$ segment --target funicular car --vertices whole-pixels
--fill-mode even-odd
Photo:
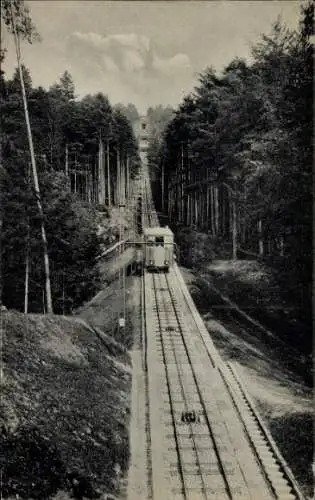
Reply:
[[[167,227],[151,227],[144,229],[144,266],[149,270],[164,270],[169,271],[169,268],[173,265],[174,259],[174,236],[172,231]]]

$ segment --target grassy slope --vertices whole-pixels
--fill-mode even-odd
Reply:
[[[120,470],[124,473],[128,464],[129,449],[128,445],[129,397],[131,378],[129,357],[124,348],[105,335],[102,341],[83,321],[54,316],[26,315],[15,312],[5,312],[3,316],[3,376],[1,382],[1,412],[3,460],[3,495],[19,493],[22,498],[50,498],[58,490],[68,491],[80,498],[84,496],[91,498],[104,491],[118,493]]]
[[[122,307],[121,294],[116,281],[119,267],[132,259],[133,253],[129,249],[126,255],[105,263],[100,260],[99,265],[103,288],[94,301],[83,306],[76,319],[57,316],[25,315],[15,312],[2,312],[3,342],[0,413],[0,423],[2,427],[0,446],[4,451],[0,459],[0,467],[3,473],[2,495],[6,498],[18,494],[23,498],[54,498],[58,499],[103,497],[105,491],[116,495],[124,485],[123,477],[128,467],[129,449],[128,433],[130,406],[131,374],[130,358],[126,350],[132,343],[130,311],[127,312],[127,327],[123,333],[117,330],[117,315]],[[97,219],[102,250],[112,245],[119,236],[120,212],[114,208],[107,213],[99,212]],[[132,214],[126,213],[123,218],[124,231],[131,227]],[[89,321],[89,327],[84,321]]]

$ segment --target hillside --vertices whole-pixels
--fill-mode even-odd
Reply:
[[[131,380],[130,359],[124,348],[105,334],[101,337],[82,320],[58,316],[26,315],[15,312],[2,312],[3,338],[3,359],[1,383],[1,447],[3,451],[1,462],[3,473],[2,493],[5,499],[19,494],[19,498],[106,498],[106,493],[118,494],[120,475],[126,471],[129,455],[128,435],[129,415],[129,396]]]

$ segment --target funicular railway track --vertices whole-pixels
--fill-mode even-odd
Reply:
[[[260,418],[235,371],[221,360],[183,282],[176,263],[169,274],[143,272],[143,322],[146,331],[144,336],[145,368],[147,372],[148,424],[148,469],[149,497],[155,499],[248,499],[257,500],[272,499],[291,500],[304,498],[292,474]],[[158,226],[158,219],[153,206],[151,194],[147,184],[143,194],[144,225],[149,226]]]
[[[206,405],[193,361],[191,357],[177,309],[168,278],[164,274],[152,277],[155,296],[155,308],[159,324],[159,329],[161,349],[166,374],[171,422],[173,427],[177,461],[170,464],[171,476],[176,478],[176,482],[172,490],[178,497],[187,498],[206,499],[211,498],[213,493],[219,493],[222,499],[233,498],[233,491],[228,477],[231,472],[229,465],[222,460],[217,441],[207,417]],[[171,303],[167,298],[171,297]]]

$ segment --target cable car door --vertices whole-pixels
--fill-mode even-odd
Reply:
[[[162,237],[156,237],[155,246],[155,266],[158,267],[164,267],[165,255],[164,242],[164,238]]]
[[[155,249],[154,240],[150,238],[149,237],[146,243],[146,265],[148,265],[149,266],[154,264],[154,251]]]

